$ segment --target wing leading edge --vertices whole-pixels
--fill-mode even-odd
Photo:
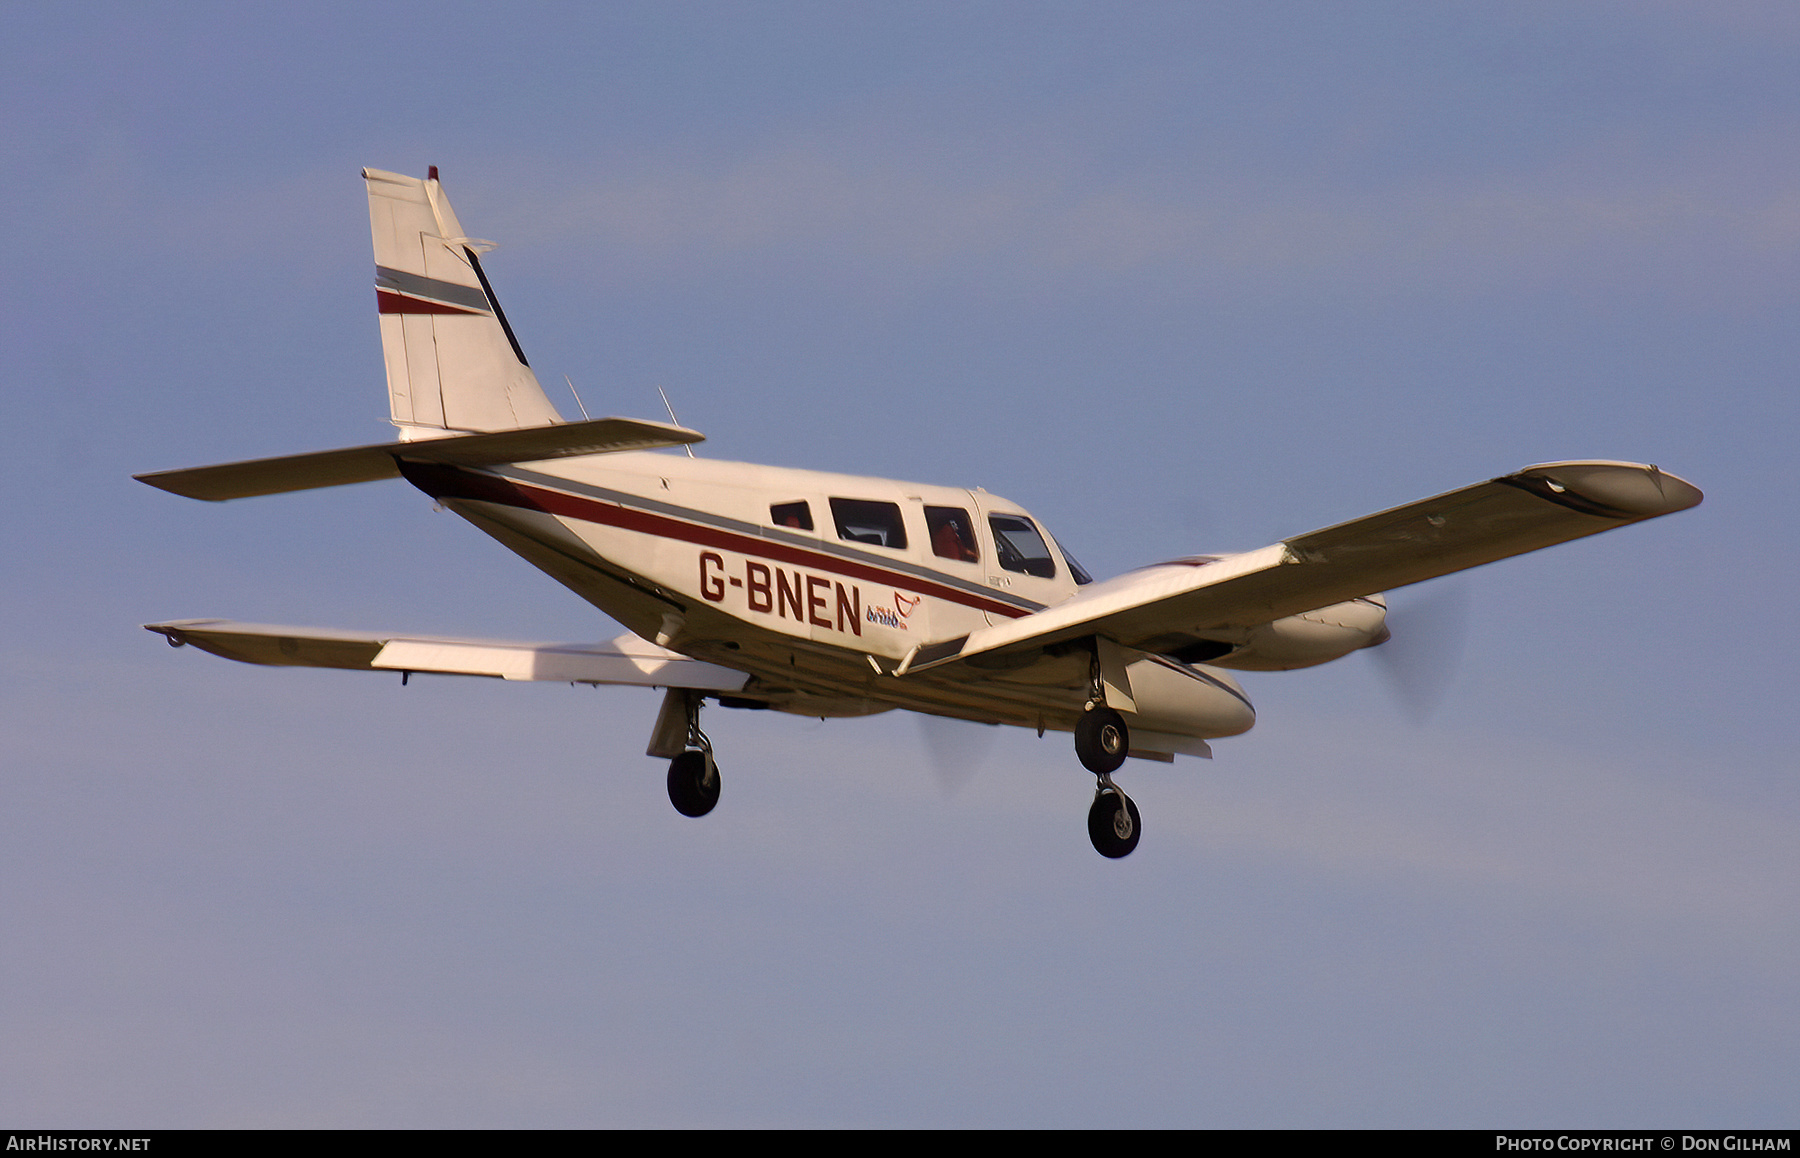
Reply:
[[[1604,461],[1548,463],[1306,534],[1244,554],[1176,561],[1144,568],[1086,588],[1065,604],[922,649],[908,670],[920,671],[986,654],[1015,653],[1093,635],[1152,651],[1170,637],[1204,638],[1210,632],[1260,624],[1473,567],[1698,505],[1703,493],[1687,481],[1649,465]]]

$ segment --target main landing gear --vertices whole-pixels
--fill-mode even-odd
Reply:
[[[721,788],[721,780],[709,745],[700,749],[685,751],[671,760],[668,773],[667,787],[670,800],[677,811],[687,817],[700,817],[710,812],[718,802]]]
[[[1108,858],[1117,859],[1128,855],[1136,848],[1141,832],[1141,821],[1137,807],[1112,781],[1111,774],[1122,765],[1130,750],[1129,729],[1122,715],[1096,698],[1090,700],[1075,729],[1075,748],[1082,765],[1097,776],[1096,793],[1088,814],[1088,832],[1096,851]]]
[[[1091,842],[1101,855],[1113,859],[1125,857],[1136,848],[1141,832],[1141,820],[1136,804],[1112,783],[1109,775],[1102,773],[1088,816],[1088,828]]]
[[[668,769],[667,790],[671,803],[678,812],[687,817],[702,817],[714,808],[720,796],[721,778],[714,759],[711,741],[698,726],[702,697],[696,690],[669,688],[650,748],[650,755],[673,755]]]

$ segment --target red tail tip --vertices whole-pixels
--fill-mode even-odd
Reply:
[[[428,166],[428,180],[439,180],[438,167],[434,165]]]

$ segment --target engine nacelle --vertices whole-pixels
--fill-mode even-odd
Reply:
[[[1212,671],[1208,667],[1173,664],[1159,657],[1150,657],[1128,664],[1128,680],[1136,711],[1127,716],[1133,731],[1133,747],[1187,752],[1185,747],[1155,741],[1139,735],[1139,731],[1197,738],[1217,738],[1241,734],[1255,725],[1255,711],[1241,687],[1227,673]]]
[[[1380,644],[1388,638],[1385,600],[1379,593],[1292,616],[1247,630],[1219,642],[1235,644],[1227,654],[1205,659],[1209,665],[1242,670],[1276,671],[1314,666],[1335,660],[1355,651]]]

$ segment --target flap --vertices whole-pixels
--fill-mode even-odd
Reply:
[[[599,643],[542,643],[383,634],[199,619],[145,625],[147,630],[162,634],[175,646],[190,644],[225,658],[253,664],[488,676],[513,680],[688,688],[710,691],[740,691],[748,681],[747,673],[681,655],[629,634]]]

